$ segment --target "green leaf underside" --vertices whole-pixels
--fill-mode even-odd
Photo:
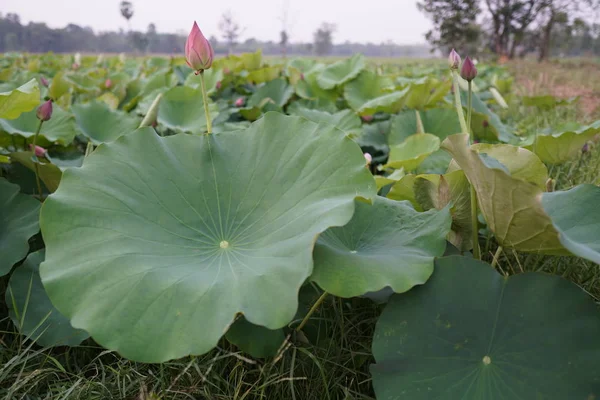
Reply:
[[[41,346],[48,347],[61,345],[76,346],[90,336],[86,332],[72,328],[68,319],[59,313],[52,304],[45,291],[39,275],[39,266],[44,258],[44,249],[29,255],[22,265],[17,268],[11,276],[8,289],[6,293],[6,303],[9,308],[9,313],[13,322],[19,329],[21,333],[27,336]]]
[[[353,214],[355,197],[372,198],[376,191],[373,177],[364,166],[364,159],[358,146],[336,128],[277,113],[268,114],[245,130],[206,136],[176,135],[161,139],[149,129],[136,132],[100,147],[86,159],[82,168],[65,170],[60,187],[45,203],[41,217],[41,225],[47,248],[46,260],[41,267],[42,279],[52,301],[61,312],[70,318],[73,326],[86,330],[99,343],[133,360],[159,362],[192,354],[202,354],[213,348],[232,322],[237,313],[242,313],[249,322],[273,329],[285,326],[293,317],[296,310],[298,289],[312,271],[312,249],[317,235],[331,226],[341,226],[348,222]],[[67,211],[71,218],[62,217]]]
[[[0,93],[0,118],[11,119],[17,118],[21,113],[33,110],[40,102],[40,92],[38,84],[35,79],[31,79],[30,81],[12,91]]]
[[[275,355],[285,339],[284,333],[282,329],[270,330],[264,327],[249,323],[245,318],[240,317],[230,327],[225,336],[228,341],[253,357],[258,358],[270,357]]]
[[[360,54],[357,54],[350,58],[336,62],[328,66],[321,71],[317,78],[317,82],[321,88],[328,90],[341,85],[353,79],[359,75],[366,65],[364,56]]]
[[[427,284],[416,288],[405,294],[393,296],[377,323],[373,343],[373,352],[376,362],[371,368],[377,400],[408,399],[412,400],[453,399],[471,400],[592,399],[600,395],[600,342],[600,320],[597,306],[579,287],[561,277],[537,273],[525,273],[505,278],[487,264],[465,257],[454,256],[438,259],[432,277]]]
[[[570,251],[578,256],[600,264],[600,187],[589,184],[585,184],[566,191],[544,193],[542,197],[542,206],[551,219],[554,226],[559,233],[560,242]]]
[[[39,231],[39,225],[38,220],[40,205],[39,201],[30,196],[19,193],[19,186],[8,182],[6,179],[0,177],[0,276],[6,275],[9,272],[13,265],[22,259],[27,255],[29,248],[28,239]]]
[[[468,135],[458,134],[450,136],[443,141],[442,147],[452,155],[476,190],[478,201],[478,205],[489,227],[495,235],[499,243],[505,247],[512,247],[520,251],[562,255],[569,254],[560,243],[557,232],[548,216],[544,211],[541,204],[542,189],[533,184],[511,176],[501,170],[488,168],[481,159],[478,153],[468,147]]]
[[[410,135],[405,141],[398,145],[390,147],[390,154],[388,162],[385,166],[397,169],[403,168],[407,171],[413,171],[430,155],[440,149],[440,140],[437,136],[425,133]]]
[[[451,219],[448,209],[419,213],[407,202],[398,202],[381,197],[377,197],[372,205],[357,201],[355,213],[349,223],[342,227],[330,228],[319,237],[313,254],[314,270],[311,279],[327,292],[340,297],[353,297],[390,286],[396,293],[404,292],[415,286],[426,282],[433,270],[434,257],[443,255],[446,245],[445,239],[450,229]]]

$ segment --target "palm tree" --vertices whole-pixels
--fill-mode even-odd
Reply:
[[[132,2],[124,0],[125,1],[121,1],[120,6],[120,10],[121,14],[127,21],[129,31],[131,31],[130,20],[134,14]]]

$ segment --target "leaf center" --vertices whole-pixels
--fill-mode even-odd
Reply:
[[[225,249],[229,247],[229,243],[230,242],[222,240],[224,241],[221,241],[219,245],[221,249]]]
[[[491,364],[491,358],[487,355],[483,357],[483,362],[486,366],[487,365]]]

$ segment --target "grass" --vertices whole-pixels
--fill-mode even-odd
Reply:
[[[329,296],[312,318],[305,335],[290,338],[289,346],[276,359],[262,360],[249,359],[223,340],[218,348],[208,354],[154,365],[131,362],[99,347],[89,340],[81,347],[44,349],[32,344],[17,333],[6,315],[6,306],[1,304],[0,342],[0,397],[6,399],[86,399],[124,399],[139,400],[162,399],[209,399],[222,400],[265,399],[273,400],[374,399],[368,367],[373,361],[370,351],[373,332],[382,307],[364,299],[341,299]],[[595,264],[573,257],[552,257],[522,254],[507,250],[500,255],[497,269],[507,275],[527,271],[542,271],[562,276],[576,283],[600,301],[600,271]],[[581,103],[538,112],[521,107],[514,98],[505,116],[519,133],[528,133],[571,121],[590,122],[591,116],[581,111]],[[550,175],[556,179],[556,189],[565,189],[581,183],[600,183],[600,142],[572,163],[549,167]],[[536,79],[540,71],[524,69],[515,64],[517,82]],[[545,73],[558,75],[545,78],[557,82],[564,77],[563,66],[548,68]],[[496,249],[493,240],[484,250],[484,259],[490,262]],[[547,86],[529,87],[522,94],[546,94]],[[574,78],[573,85],[578,86],[581,82]],[[6,287],[6,276],[0,283]]]

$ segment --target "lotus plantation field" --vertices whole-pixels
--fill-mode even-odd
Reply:
[[[588,400],[600,397],[600,106],[596,61],[476,63],[453,52],[447,60],[382,60],[357,55],[338,59],[266,58],[259,52],[216,58],[201,33],[193,29],[186,45],[186,57],[144,57],[7,53],[0,57],[0,347],[0,395],[7,399],[269,399],[486,400],[515,399]]]

